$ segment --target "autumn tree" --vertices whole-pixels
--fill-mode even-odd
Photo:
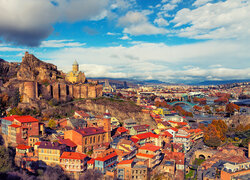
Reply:
[[[233,103],[228,103],[226,106],[226,112],[230,114],[231,115],[235,113],[235,112],[240,110],[240,107],[237,105]]]
[[[56,122],[54,119],[50,119],[48,123],[48,127],[50,127],[52,129],[56,128],[57,123]]]

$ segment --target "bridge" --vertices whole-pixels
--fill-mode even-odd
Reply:
[[[175,101],[167,104],[170,104],[168,105],[174,106],[179,104],[183,104],[187,105],[191,107],[194,107],[196,104],[185,101]]]

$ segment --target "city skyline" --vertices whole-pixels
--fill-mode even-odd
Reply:
[[[80,65],[80,69],[89,77],[133,78],[142,79],[155,79],[168,82],[186,82],[212,80],[250,79],[250,54],[249,50],[250,30],[250,7],[249,0],[226,0],[220,1],[216,0],[193,0],[189,1],[179,0],[146,1],[140,0],[94,0],[90,1],[80,0],[39,0],[35,1],[29,0],[22,1],[16,0],[0,0],[0,58],[9,61],[20,61],[25,51],[29,51],[40,59],[56,65],[65,72],[70,71],[72,62],[76,59]]]

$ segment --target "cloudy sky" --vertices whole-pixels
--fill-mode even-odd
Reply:
[[[8,61],[20,61],[25,51],[32,53],[40,59],[54,64],[66,72],[70,71],[72,62],[76,59],[80,65],[81,70],[89,77],[135,78],[140,79],[156,79],[168,82],[185,82],[213,80],[250,79],[250,0],[0,0],[0,57]]]

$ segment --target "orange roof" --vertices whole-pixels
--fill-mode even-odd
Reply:
[[[88,161],[87,160],[87,164],[94,164],[95,160],[96,159],[92,159]]]
[[[102,158],[103,157],[98,157],[94,160],[101,161],[105,161],[114,157],[118,155],[116,154],[118,153],[114,152],[110,154]]]
[[[60,158],[63,159],[79,159],[80,160],[86,158],[87,156],[88,155],[76,152],[63,152],[63,153]]]
[[[31,116],[27,115],[28,116],[23,116],[15,117],[16,120],[22,123],[33,122],[38,122],[38,119],[35,118]]]
[[[19,125],[13,124],[8,126],[12,127],[17,128],[22,126]]]
[[[31,146],[28,146],[26,145],[21,144],[16,147],[18,149],[25,150],[31,148]]]
[[[178,135],[174,136],[176,137],[185,138],[190,138],[191,135],[184,136]]]
[[[119,163],[118,164],[118,165],[123,164],[131,164],[133,161],[133,159],[129,160],[124,160]]]
[[[163,132],[159,135],[164,136],[172,137],[174,136],[167,131]]]
[[[152,137],[154,138],[158,138],[160,136],[155,134],[154,134],[151,132],[146,132],[148,133],[144,133],[132,136],[132,138],[140,139],[144,139]]]
[[[40,142],[36,142],[35,145],[40,145],[42,143]]]
[[[170,127],[172,128],[168,128],[176,132],[178,131],[178,129],[173,127]]]
[[[125,127],[120,127],[116,130],[121,133],[128,131]]]
[[[154,152],[160,149],[161,147],[160,146],[156,146],[152,144],[148,143],[145,144],[145,145],[139,148],[140,149],[152,151]]]
[[[149,158],[153,158],[155,156],[153,155],[146,154],[140,153],[136,154],[136,156],[139,156]]]
[[[16,117],[20,117],[17,115],[13,115],[11,116],[10,116],[2,118],[2,119],[10,121],[13,121]]]

